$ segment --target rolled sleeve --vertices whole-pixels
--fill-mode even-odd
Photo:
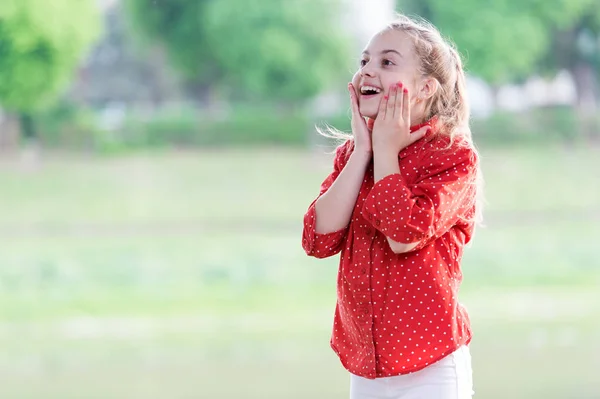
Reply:
[[[407,184],[401,174],[391,174],[378,181],[370,192],[362,208],[362,214],[372,225],[386,236],[397,242],[408,244],[420,243],[415,249],[420,249],[427,243],[446,232],[474,205],[476,185],[477,161],[475,152],[466,146],[450,151],[438,150],[423,158],[424,166],[420,177],[412,184]]]
[[[310,206],[304,217],[303,242],[303,248],[308,255],[318,258],[324,258],[335,255],[341,251],[346,235],[348,227],[346,227],[337,231],[323,234],[316,232],[316,219],[315,200]]]

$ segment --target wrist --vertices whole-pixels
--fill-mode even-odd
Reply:
[[[388,175],[400,172],[399,166],[398,153],[394,150],[391,151],[389,147],[385,148],[380,147],[378,148],[374,148],[374,178],[375,182],[377,182]]]
[[[374,156],[387,158],[397,157],[400,152],[401,151],[397,151],[389,146],[374,146],[373,149]]]
[[[355,149],[351,154],[348,162],[352,161],[353,162],[360,163],[365,165],[369,163],[372,157],[373,156],[372,151],[368,151]]]

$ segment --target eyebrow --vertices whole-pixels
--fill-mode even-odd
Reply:
[[[401,57],[403,57],[402,54],[395,50],[391,49],[387,49],[382,51],[381,52],[382,55],[390,53],[394,53]],[[370,55],[370,53],[366,50],[361,54],[366,55]]]

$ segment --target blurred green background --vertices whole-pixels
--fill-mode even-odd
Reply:
[[[329,124],[347,131],[350,119],[345,87],[358,65],[359,54],[371,35],[398,10],[430,19],[466,56],[474,138],[480,150],[485,181],[485,222],[466,251],[461,299],[470,311],[475,335],[472,345],[476,398],[600,398],[600,260],[596,250],[600,234],[600,86],[600,0],[510,0],[484,5],[473,0],[288,0],[52,0],[1,1],[0,5],[0,210],[0,397],[9,399],[132,398],[347,398],[349,378],[328,345],[334,309],[337,257],[319,261],[305,256],[301,246],[302,216],[331,168],[333,144],[319,137],[314,126]]]

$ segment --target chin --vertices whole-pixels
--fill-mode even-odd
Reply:
[[[361,114],[363,117],[367,117],[373,119],[374,119],[377,117],[378,111],[379,110],[378,107],[374,109],[371,108],[373,107],[362,107],[362,105],[359,109]]]

